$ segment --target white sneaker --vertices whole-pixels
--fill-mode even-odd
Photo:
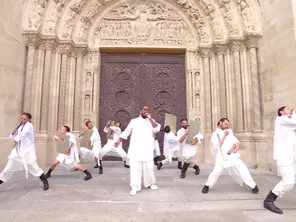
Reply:
[[[131,196],[133,196],[137,195],[137,193],[136,189],[132,189],[130,193]]]
[[[158,190],[158,186],[153,184],[150,186],[150,189],[154,190]]]

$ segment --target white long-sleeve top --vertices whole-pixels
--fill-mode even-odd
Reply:
[[[92,128],[93,132],[92,135],[90,139],[92,147],[93,146],[101,146],[101,140],[99,132],[97,128],[95,127]]]
[[[182,143],[178,143],[180,144],[180,148],[190,148],[188,147],[196,148],[196,145],[187,144],[186,142],[187,136]],[[183,138],[183,136],[185,133],[186,129],[184,129],[183,127],[181,128],[177,131],[177,134],[178,142],[182,136]],[[204,137],[199,131],[199,133],[195,135],[192,139],[192,140],[196,138],[198,139],[198,143],[201,143],[201,139],[202,141]]]
[[[177,141],[179,141],[177,137],[174,133],[170,132],[169,133],[165,133],[164,136],[164,148],[165,152],[163,153],[167,153],[167,151],[173,151],[171,152],[175,151],[180,150],[179,142]]]
[[[14,149],[18,148],[17,149],[17,151],[18,155],[23,156],[28,152],[34,150],[35,150],[34,139],[34,131],[33,126],[31,122],[28,122],[25,124],[20,125],[17,131],[14,135],[10,134],[10,138],[13,138],[14,141],[17,142],[17,146]]]
[[[106,133],[110,132],[109,131],[110,128],[113,132],[113,139],[114,141],[118,141],[122,132],[120,128],[121,127],[113,126],[109,126],[104,128],[104,132]]]
[[[128,151],[128,159],[132,160],[141,161],[149,161],[153,160],[154,156],[153,144],[154,142],[153,133],[156,133],[160,131],[160,129],[161,125],[157,123],[158,125],[157,127],[153,128],[151,123],[148,118],[145,119],[140,116],[140,117],[131,120],[127,127],[122,133],[120,137],[125,140],[131,135],[129,148]]]
[[[225,139],[220,149],[219,140],[220,137],[220,139],[224,136],[225,132],[225,130],[220,129],[222,128],[217,128],[212,135],[211,139],[212,149],[213,154],[218,155],[220,156],[221,154],[220,150],[222,151],[222,153],[225,157],[230,156],[226,153],[237,143],[239,143],[239,141],[234,135],[232,130],[231,129],[227,129],[229,133]],[[236,153],[231,153],[230,155],[238,157],[240,157],[240,154],[238,150]],[[219,137],[218,139],[218,135]]]
[[[274,152],[273,156],[276,161],[278,166],[285,166],[290,165],[294,163],[296,163],[296,116],[294,111],[293,114],[288,116],[287,115],[283,116],[278,116],[275,121],[274,136]]]
[[[69,147],[71,147],[70,150],[70,155],[65,159],[65,163],[68,164],[73,162],[74,161],[78,162],[78,163],[80,162],[78,153],[77,142],[75,135],[69,132],[65,134],[68,136],[69,136]]]

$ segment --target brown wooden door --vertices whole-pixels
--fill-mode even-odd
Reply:
[[[152,112],[152,117],[164,127],[164,113],[167,112],[178,116],[178,126],[180,126],[180,120],[186,117],[186,88],[184,56],[177,54],[117,54],[112,53],[108,54],[102,54],[101,61],[100,98],[100,104],[99,127],[103,146],[106,142],[106,134],[102,131],[108,119],[121,121],[122,125],[122,130],[124,130],[131,119],[138,116],[142,105],[148,105]],[[163,147],[163,131],[158,136],[160,146]],[[128,140],[122,145],[126,151],[128,147]]]

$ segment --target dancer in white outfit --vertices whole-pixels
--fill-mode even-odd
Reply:
[[[89,149],[85,147],[80,147],[80,154],[81,158],[90,158],[94,157],[96,165],[95,164],[94,168],[99,168],[99,174],[103,174],[103,168],[100,154],[101,152],[101,138],[97,128],[93,126],[93,123],[89,120],[87,120],[85,124],[88,129],[88,130],[92,130],[93,132],[89,142],[88,141],[89,146],[92,146],[92,150]],[[78,136],[81,136],[85,135],[86,131],[84,131]]]
[[[296,167],[296,113],[287,106],[284,106],[278,109],[278,117],[276,118],[274,132],[274,152],[273,156],[276,161],[277,166],[281,177],[282,177],[280,182],[269,193],[264,201],[264,208],[265,208],[275,213],[283,214],[282,210],[274,205],[274,203],[278,197],[282,197],[288,192],[293,189],[295,181]]]
[[[158,160],[160,156],[161,156],[159,143],[157,139],[158,134],[153,134],[154,141],[153,145],[154,149],[154,165],[158,166]]]
[[[216,160],[214,168],[212,172],[209,176],[208,180],[202,190],[202,193],[206,194],[209,190],[209,188],[213,187],[217,180],[224,170],[225,169],[229,169],[230,175],[235,176],[236,173],[240,180],[240,185],[244,183],[252,189],[252,193],[256,194],[260,191],[258,187],[254,181],[247,167],[240,158],[239,149],[239,142],[233,133],[231,129],[228,129],[229,124],[229,120],[227,118],[223,118],[217,123],[218,127],[212,135],[211,140],[213,153],[216,154]]]
[[[172,159],[174,158],[178,158],[178,161],[181,162],[181,155],[179,141],[177,137],[171,130],[169,126],[165,126],[164,131],[165,132],[164,137],[164,148],[166,155],[166,159],[162,160],[158,165],[157,169],[160,170],[164,164],[168,163],[172,163]]]
[[[186,172],[189,166],[192,165],[195,170],[195,175],[199,175],[200,171],[200,169],[198,165],[193,160],[197,152],[197,148],[196,143],[201,143],[202,138],[203,140],[203,135],[200,133],[196,134],[194,138],[192,138],[191,144],[186,144],[186,140],[188,135],[188,120],[186,119],[182,119],[181,122],[182,124],[182,128],[177,131],[177,136],[179,140],[182,158],[184,162],[181,172],[181,178],[185,178],[186,176]]]
[[[92,178],[91,174],[80,164],[78,153],[77,144],[76,139],[74,134],[70,133],[70,128],[67,126],[63,126],[60,130],[60,134],[62,135],[66,135],[70,137],[69,142],[69,148],[66,149],[65,153],[59,153],[57,157],[46,174],[46,178],[50,177],[52,172],[58,164],[62,164],[63,166],[69,170],[74,170],[75,168],[85,173],[86,175],[84,179],[84,180],[88,180]],[[53,140],[57,142],[61,140],[62,139],[57,136],[53,136]]]
[[[130,168],[130,166],[126,164],[127,159],[127,155],[123,148],[122,147],[122,143],[117,147],[114,146],[115,142],[119,140],[121,133],[121,131],[120,126],[121,126],[120,122],[115,122],[114,126],[111,126],[111,122],[113,121],[108,121],[104,129],[104,131],[106,134],[110,134],[110,135],[106,144],[102,149],[100,155],[101,159],[107,154],[110,152],[114,152],[118,154],[122,159],[124,163],[124,167],[129,168]]]
[[[49,189],[49,185],[47,179],[44,174],[43,170],[39,167],[37,163],[37,159],[35,151],[34,138],[34,131],[32,123],[30,122],[31,118],[31,114],[27,113],[23,113],[21,116],[20,121],[21,122],[17,128],[11,133],[10,138],[13,138],[14,143],[14,147],[8,157],[8,162],[3,170],[0,175],[0,184],[8,181],[12,176],[14,172],[18,171],[25,170],[26,179],[28,176],[28,172],[34,176],[39,177],[43,184],[43,190],[45,191]]]
[[[160,124],[156,123],[149,115],[149,106],[143,106],[140,112],[140,116],[138,118],[132,119],[125,130],[121,135],[119,141],[115,143],[115,147],[118,147],[122,140],[125,140],[131,135],[129,148],[128,153],[128,158],[130,161],[130,185],[132,189],[129,195],[136,195],[141,189],[141,184],[142,176],[143,174],[144,185],[146,188],[150,187],[150,189],[155,190],[159,188],[155,184],[156,179],[154,173],[153,150],[153,133],[159,132],[160,128]]]

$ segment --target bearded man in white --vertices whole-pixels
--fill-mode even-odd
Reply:
[[[258,187],[251,176],[247,167],[240,158],[239,149],[239,142],[233,133],[231,129],[228,129],[229,125],[229,120],[226,118],[221,118],[217,125],[218,127],[212,135],[211,140],[213,153],[216,155],[216,160],[214,168],[212,172],[209,176],[208,180],[202,190],[202,193],[206,194],[209,190],[209,188],[213,187],[219,177],[225,169],[229,169],[230,175],[238,177],[241,186],[243,182],[251,188],[253,194],[257,194],[259,191]]]
[[[105,144],[101,151],[100,156],[101,159],[107,154],[110,152],[114,152],[118,154],[122,159],[124,163],[124,167],[129,168],[131,167],[127,164],[126,163],[127,159],[127,155],[123,148],[122,147],[122,143],[117,147],[114,146],[114,143],[118,141],[120,137],[121,133],[120,125],[121,126],[120,122],[115,122],[114,126],[111,126],[111,122],[113,122],[109,120],[106,125],[104,129],[104,131],[106,134],[110,133],[111,135],[110,138],[108,138],[107,144]]]
[[[89,158],[94,157],[96,165],[95,164],[94,168],[99,168],[99,174],[103,174],[103,168],[102,163],[100,155],[101,149],[101,138],[99,133],[97,127],[94,127],[92,122],[89,120],[88,119],[85,123],[85,124],[88,129],[93,131],[90,140],[88,141],[88,145],[91,146],[92,146],[92,150],[89,149],[85,147],[80,147],[80,154],[83,159],[85,158]],[[78,136],[80,137],[84,135],[85,135],[86,131],[85,130]]]
[[[284,106],[278,109],[278,116],[275,121],[274,136],[274,152],[273,156],[276,161],[277,166],[280,174],[282,178],[280,182],[275,186],[273,190],[269,192],[269,193],[264,201],[264,208],[265,208],[275,213],[283,214],[282,210],[274,205],[274,201],[276,201],[277,197],[281,197],[284,195],[294,187],[296,170],[296,117],[295,110],[291,110],[288,106]]]
[[[165,132],[164,137],[164,142],[163,146],[164,150],[164,153],[166,153],[166,159],[163,160],[158,164],[157,169],[160,170],[164,164],[168,163],[172,163],[172,159],[174,158],[178,158],[178,161],[181,162],[181,157],[179,141],[177,137],[171,130],[170,126],[165,126],[164,131]]]
[[[130,145],[128,151],[128,158],[130,161],[130,183],[131,189],[130,195],[134,196],[141,191],[141,186],[142,176],[143,174],[144,187],[149,188],[153,190],[157,190],[158,188],[155,184],[156,181],[154,173],[154,164],[153,157],[154,153],[153,148],[153,140],[154,142],[153,134],[159,132],[161,126],[152,119],[149,114],[149,106],[143,106],[140,112],[140,116],[138,118],[132,119],[125,130],[121,135],[119,141],[115,143],[115,147],[118,147],[122,140],[126,140],[131,134]]]
[[[43,184],[43,190],[45,191],[49,189],[49,185],[46,177],[42,170],[37,163],[37,159],[35,151],[34,138],[34,131],[32,123],[30,122],[32,117],[30,113],[25,112],[21,115],[20,122],[21,122],[17,128],[11,133],[10,138],[12,138],[14,142],[14,147],[8,157],[8,162],[3,170],[0,174],[0,184],[8,181],[16,171],[26,170],[25,171],[26,178],[28,178],[28,172],[34,176],[39,177]]]
[[[69,146],[65,151],[65,153],[59,153],[56,159],[50,167],[47,173],[46,174],[46,178],[52,177],[51,176],[51,172],[55,169],[57,165],[62,164],[66,169],[71,170],[77,169],[86,174],[84,178],[85,181],[89,180],[93,177],[92,176],[89,171],[84,168],[80,163],[79,157],[78,154],[77,143],[76,138],[74,134],[70,133],[70,129],[69,126],[63,126],[60,130],[60,134],[69,136]],[[52,140],[58,142],[62,139],[57,136],[54,136]]]
[[[186,176],[186,172],[189,166],[193,164],[193,169],[195,169],[195,175],[199,175],[200,171],[199,167],[193,160],[197,152],[197,148],[196,143],[201,143],[202,138],[203,140],[203,135],[200,133],[196,134],[194,138],[190,138],[191,140],[191,144],[186,144],[186,140],[188,135],[189,126],[188,125],[188,121],[187,119],[183,119],[181,120],[182,124],[182,128],[177,131],[177,137],[179,141],[181,152],[182,158],[184,162],[181,172],[181,178],[185,178]],[[179,160],[179,164],[180,166],[180,162]],[[179,165],[178,168],[180,167]]]

